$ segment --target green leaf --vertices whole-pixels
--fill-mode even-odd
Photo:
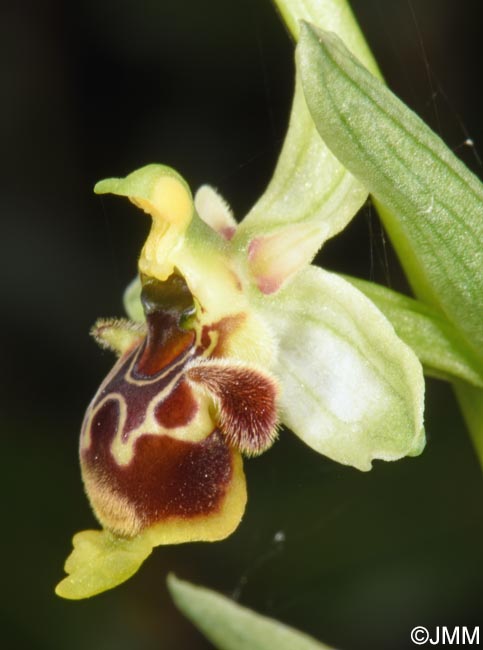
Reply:
[[[330,650],[328,647],[308,636],[273,619],[263,616],[251,610],[241,606],[211,590],[180,580],[171,574],[167,581],[169,590],[177,607],[181,610],[218,650]]]
[[[483,186],[426,125],[353,57],[337,37],[303,23],[297,57],[305,94],[312,116],[322,137],[337,157],[369,190],[385,208],[383,219],[403,265],[418,297],[440,309],[466,339],[475,354],[483,357]]]
[[[391,325],[369,299],[341,277],[312,266],[300,273],[291,283],[276,294],[259,300],[257,309],[275,331],[279,345],[277,365],[274,370],[282,385],[280,401],[282,421],[310,447],[340,463],[351,465],[361,470],[369,470],[373,459],[393,460],[420,453],[424,445],[424,434],[422,426],[424,403],[424,383],[421,365],[411,349],[398,338]]]
[[[483,368],[475,359],[472,349],[460,335],[457,330],[441,313],[418,301],[376,284],[351,277],[345,278],[361,291],[379,308],[392,324],[399,337],[412,348],[424,366],[427,374],[448,380],[460,379],[476,386],[483,387]]]
[[[245,249],[252,238],[262,235],[273,235],[281,229],[298,225],[310,230],[311,245],[307,247],[306,255],[308,264],[322,244],[343,229],[356,213],[367,198],[367,190],[338,161],[319,137],[307,108],[300,81],[297,74],[294,98],[287,135],[273,176],[265,192],[239,226],[234,242],[239,248]],[[340,0],[277,0],[276,5],[296,38],[298,21],[302,18],[310,19],[325,28],[336,32],[348,40],[355,54],[376,72],[377,68],[347,3]]]

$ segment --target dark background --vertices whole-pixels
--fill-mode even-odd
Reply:
[[[223,543],[158,548],[135,577],[115,590],[81,603],[64,602],[53,595],[74,531],[96,526],[81,485],[77,461],[77,436],[84,409],[114,359],[91,341],[87,331],[98,316],[122,315],[121,293],[136,270],[136,257],[149,222],[125,201],[93,196],[93,183],[106,176],[123,175],[151,161],[175,166],[194,188],[207,181],[219,188],[241,218],[266,185],[282,141],[292,92],[293,47],[269,0],[147,0],[3,1],[0,6],[0,58],[2,94],[0,105],[1,170],[2,438],[3,523],[2,542],[1,636],[5,647],[38,650],[204,649],[210,646],[172,607],[164,583],[167,571],[237,597],[240,602],[297,627],[343,650],[409,648],[411,627],[478,624],[483,594],[483,511],[481,473],[449,387],[437,381],[428,381],[427,419],[428,447],[421,457],[390,464],[378,463],[369,475],[337,465],[315,454],[287,431],[270,452],[245,464],[250,495],[246,516],[236,533]],[[481,34],[483,3],[474,0],[353,0],[353,6],[390,86],[440,134],[481,178],[478,147],[482,150]],[[327,267],[403,287],[401,276],[369,206],[348,229],[325,247],[319,259]],[[273,539],[282,530],[285,542]],[[470,136],[477,147],[463,144]]]

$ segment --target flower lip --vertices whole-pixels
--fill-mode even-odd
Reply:
[[[206,520],[220,517],[220,526],[225,526],[224,503],[234,491],[238,494],[236,517],[241,517],[244,500],[244,480],[238,450],[230,444],[225,432],[220,430],[212,413],[210,396],[197,394],[185,378],[187,365],[196,353],[196,333],[194,328],[182,329],[179,323],[194,312],[194,300],[183,278],[176,272],[164,282],[143,276],[142,302],[145,310],[147,333],[138,343],[121,357],[102,385],[87,411],[82,431],[80,455],[85,486],[95,512],[104,527],[116,535],[132,537],[176,520],[194,523],[189,529],[191,534],[197,521],[202,530]]]
[[[254,364],[226,356],[226,342],[245,324],[241,315],[211,323],[211,336],[206,337],[206,326],[199,322],[194,298],[184,278],[176,271],[164,281],[143,274],[141,298],[146,320],[146,334],[124,353],[102,385],[87,411],[81,436],[81,462],[86,489],[96,514],[106,529],[119,536],[132,536],[175,519],[196,521],[219,516],[230,494],[237,492],[237,516],[241,517],[244,491],[240,452],[250,456],[262,453],[274,442],[277,431],[277,408],[278,384],[270,374]]]

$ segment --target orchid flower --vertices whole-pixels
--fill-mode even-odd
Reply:
[[[74,536],[74,549],[65,566],[68,576],[57,586],[57,594],[67,598],[84,598],[113,587],[130,577],[157,545],[224,539],[236,529],[244,513],[247,496],[242,457],[263,454],[275,441],[282,423],[314,450],[342,464],[369,471],[373,459],[392,460],[420,453],[424,445],[423,420],[424,385],[421,365],[410,348],[397,337],[391,325],[370,300],[343,278],[309,264],[322,244],[349,221],[367,194],[345,170],[337,184],[350,187],[351,205],[341,216],[332,192],[324,205],[335,217],[323,221],[314,209],[312,220],[290,221],[287,217],[271,223],[252,213],[238,225],[225,201],[209,186],[200,187],[193,200],[189,187],[180,175],[164,165],[151,164],[123,178],[100,181],[94,191],[125,196],[152,218],[151,229],[138,261],[139,278],[127,289],[125,303],[130,320],[99,320],[92,331],[98,342],[120,356],[87,409],[81,433],[80,458],[85,489],[103,531],[84,531]],[[287,194],[287,215],[294,208]]]
[[[421,364],[374,303],[346,279],[310,264],[318,250],[349,223],[368,197],[367,189],[334,155],[320,137],[305,100],[301,76],[297,70],[293,105],[287,135],[273,176],[264,194],[239,224],[226,203],[211,187],[202,186],[193,197],[186,181],[171,168],[153,163],[123,178],[100,181],[94,191],[125,196],[151,217],[152,226],[138,261],[139,276],[124,293],[128,319],[98,320],[92,332],[97,341],[120,356],[88,407],[81,432],[80,459],[85,489],[102,530],[82,531],[73,537],[74,548],[65,565],[67,574],[55,591],[67,599],[85,598],[114,587],[134,574],[156,545],[222,540],[239,526],[248,500],[242,458],[265,453],[287,427],[313,450],[337,462],[367,471],[375,458],[388,461],[420,453],[424,445],[423,416],[424,384]],[[298,39],[299,19],[310,19],[339,34],[351,50],[372,73],[378,69],[344,0],[275,0],[290,30]]]

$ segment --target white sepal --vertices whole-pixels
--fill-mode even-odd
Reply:
[[[303,271],[286,287],[278,293],[258,301],[259,309],[272,326],[279,340],[279,355],[275,372],[281,384],[281,420],[312,448],[338,462],[369,471],[373,459],[395,460],[407,455],[417,455],[424,446],[423,416],[424,398],[424,383],[421,365],[411,349],[398,338],[389,322],[368,298],[340,277],[312,266]]]

